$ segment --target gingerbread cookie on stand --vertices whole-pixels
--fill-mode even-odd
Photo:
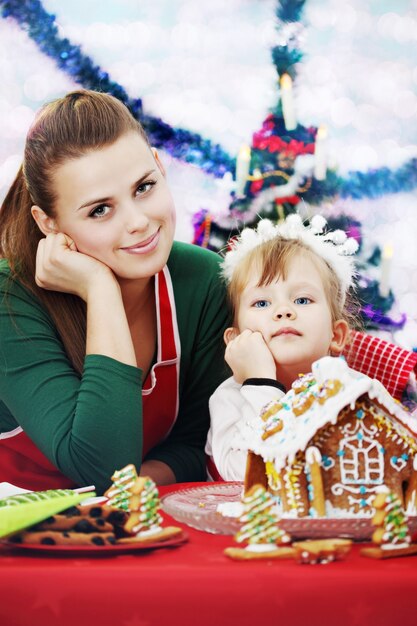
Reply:
[[[129,516],[123,527],[127,536],[118,539],[118,543],[147,543],[162,542],[179,536],[184,532],[178,527],[162,527],[163,518],[159,513],[160,505],[159,493],[155,483],[151,478],[138,476],[134,465],[130,464],[124,468],[115,472],[112,477],[113,484],[104,495],[108,498],[107,505],[128,512]]]
[[[239,532],[235,536],[235,542],[240,543],[246,543],[246,547],[227,547],[224,552],[228,557],[238,560],[272,559],[293,558],[295,553],[290,545],[291,538],[284,530],[279,527],[279,518],[276,513],[275,499],[260,485],[254,485],[243,497],[242,502],[244,510],[239,519],[242,525]]]
[[[400,499],[385,486],[378,488],[378,492],[372,503],[375,510],[372,523],[376,528],[372,536],[372,540],[376,546],[363,548],[360,555],[373,558],[387,558],[417,554],[417,543],[412,543],[408,527],[407,518],[401,503]]]

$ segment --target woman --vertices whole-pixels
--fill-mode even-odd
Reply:
[[[28,133],[23,164],[3,204],[0,214],[0,403],[0,479],[31,489],[94,484],[98,493],[107,489],[112,472],[130,462],[159,484],[205,479],[204,445],[209,424],[208,398],[225,376],[220,339],[228,322],[224,290],[218,271],[218,257],[214,253],[186,244],[174,242],[175,210],[162,165],[155,150],[151,149],[141,126],[118,100],[106,94],[79,90],[43,107]]]

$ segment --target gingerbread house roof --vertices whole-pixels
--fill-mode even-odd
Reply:
[[[417,419],[404,409],[386,390],[380,382],[350,369],[343,358],[325,357],[313,363],[312,373],[297,380],[290,391],[282,398],[267,406],[260,417],[250,422],[241,423],[233,444],[235,448],[252,451],[261,456],[266,461],[273,461],[277,471],[292,462],[299,451],[304,451],[313,437],[320,429],[329,424],[336,424],[343,409],[349,406],[354,409],[358,399],[365,394],[373,401],[385,410],[398,430],[399,436],[407,434],[417,440]]]

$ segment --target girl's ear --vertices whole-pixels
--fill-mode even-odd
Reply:
[[[227,345],[234,339],[239,335],[239,333],[238,329],[234,327],[230,327],[225,330],[223,336],[225,344]]]
[[[31,208],[31,212],[32,216],[36,223],[38,227],[45,236],[51,233],[56,233],[57,231],[55,219],[48,216],[39,206],[33,205]]]
[[[151,149],[155,160],[157,164],[159,169],[164,177],[165,177],[166,173],[165,169],[159,157],[159,156],[158,152],[156,148],[152,147]]]
[[[349,334],[349,326],[345,320],[337,320],[333,325],[333,337],[330,346],[330,354],[333,356],[339,356],[342,352],[347,342]]]

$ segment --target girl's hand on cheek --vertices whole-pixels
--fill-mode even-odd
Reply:
[[[235,379],[238,383],[242,383],[249,378],[276,378],[276,368],[274,359],[260,332],[254,332],[250,330],[244,330],[242,333],[228,343],[225,353],[225,359],[232,371]]]
[[[36,272],[35,277],[37,285],[45,289],[75,294],[86,301],[90,290],[100,281],[116,281],[114,275],[106,265],[88,255],[78,252],[74,241],[64,233],[51,233],[39,241],[36,259]]]

